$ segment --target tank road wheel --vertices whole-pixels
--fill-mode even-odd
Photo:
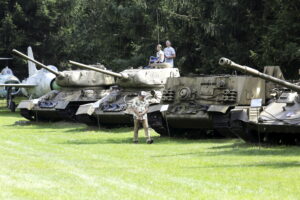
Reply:
[[[35,121],[35,117],[33,112],[29,110],[25,109],[20,109],[20,112],[21,116],[22,116],[27,119],[31,121]]]
[[[264,138],[264,142],[267,144],[273,145],[277,145],[281,143],[281,140],[278,134],[274,133],[267,133],[265,137]]]
[[[297,140],[296,135],[292,134],[280,134],[279,137],[279,144],[284,145],[295,145],[297,144]]]
[[[295,138],[295,145],[300,146],[300,136],[296,135]]]

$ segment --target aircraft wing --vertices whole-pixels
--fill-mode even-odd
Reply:
[[[13,87],[28,88],[32,88],[37,86],[38,85],[30,84],[19,84],[15,83],[17,84],[0,84],[0,87]]]

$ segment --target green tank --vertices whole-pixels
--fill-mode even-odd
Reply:
[[[237,64],[230,60],[222,57],[219,61],[220,66],[229,67],[247,74],[255,76],[283,87],[282,89],[277,89],[277,98],[275,98],[273,102],[264,107],[261,103],[259,99],[253,99],[252,105],[247,108],[238,108],[231,110],[231,127],[235,134],[247,142],[256,143],[281,144],[299,144],[300,138],[300,96],[299,98],[300,86],[296,83],[291,83],[258,71],[249,67]]]
[[[160,112],[154,113],[149,124],[155,131],[164,136],[206,137],[213,136],[234,136],[230,130],[230,111],[237,107],[244,108],[248,108],[253,98],[261,98],[264,105],[272,98],[270,89],[273,83],[266,83],[263,79],[255,77],[239,75],[204,75],[202,76],[171,78],[168,79],[163,92]],[[264,69],[270,73],[276,73],[280,78],[282,74],[279,67],[267,67]]]
[[[94,103],[81,105],[76,113],[78,121],[84,122],[88,124],[109,126],[124,125],[133,125],[133,118],[129,109],[133,99],[136,98],[139,92],[144,91],[148,94],[146,97],[150,104],[149,112],[149,116],[158,109],[162,94],[167,78],[172,77],[180,77],[178,68],[173,68],[163,64],[159,65],[155,68],[147,69],[128,69],[118,73],[91,67],[74,61],[70,61],[72,64],[88,69],[107,74],[116,78],[116,87],[111,88],[110,93],[105,97]]]
[[[83,104],[94,102],[106,95],[109,90],[109,87],[115,84],[114,78],[105,74],[96,72],[89,70],[77,70],[57,72],[37,61],[19,52],[14,52],[23,58],[31,61],[43,68],[56,75],[56,77],[51,83],[51,91],[39,98],[21,101],[18,107],[22,116],[29,120],[42,121],[74,120],[75,120],[75,114],[79,106]],[[105,69],[104,65],[96,65],[100,69]]]

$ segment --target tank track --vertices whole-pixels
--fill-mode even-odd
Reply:
[[[75,112],[71,112],[70,110],[60,110],[58,111],[60,116],[60,117],[62,120],[71,121],[75,122],[76,120],[75,116]]]
[[[95,118],[92,116],[85,114],[81,114],[83,115],[75,115],[75,118],[77,122],[83,123],[90,126],[96,126],[98,125],[97,122],[96,118]]]
[[[148,120],[149,126],[159,134],[162,136],[169,136],[169,134],[166,123],[162,116],[160,112],[153,112],[148,114]]]
[[[243,122],[239,121],[235,121],[232,125],[232,129],[231,129],[237,136],[245,141],[245,142],[250,143],[256,144],[277,145],[300,145],[300,136],[295,134],[288,134],[268,133],[261,133],[254,127],[252,127]]]
[[[59,114],[61,119],[64,120],[75,122],[77,121],[76,117],[76,113],[78,109],[81,104],[73,103],[69,103],[69,105],[64,109],[58,110]]]
[[[156,112],[152,113],[148,113],[148,120],[149,126],[162,136],[169,137],[178,137],[183,138],[181,137],[193,139],[198,139],[203,138],[201,139],[212,138],[222,138],[224,137],[217,132],[215,131],[209,131],[211,132],[192,129],[175,129],[171,127],[168,127],[166,122],[162,116],[160,112]]]
[[[32,112],[32,111],[25,109],[20,109],[20,112],[21,116],[31,121],[35,121],[35,117],[33,113]]]

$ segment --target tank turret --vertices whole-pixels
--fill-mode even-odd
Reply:
[[[274,77],[258,71],[258,70],[245,66],[240,65],[226,58],[222,58],[218,61],[221,66],[230,67],[234,69],[250,75],[256,76],[268,81],[275,83],[279,85],[287,88],[299,93],[300,91],[300,86],[296,85],[284,80]]]
[[[73,61],[69,61],[70,63],[79,67],[95,71],[102,73],[118,78],[123,78],[128,79],[128,75],[127,77],[126,74],[118,73],[103,69],[101,69],[91,66],[87,65],[77,62]]]
[[[51,88],[56,89],[60,87],[87,87],[108,86],[113,85],[115,82],[113,78],[112,77],[102,73],[94,73],[94,71],[88,70],[79,70],[65,71],[59,72],[55,70],[54,70],[49,66],[47,66],[41,63],[14,49],[13,52],[21,57],[34,63],[44,69],[56,75],[55,81],[52,82]],[[105,66],[99,66],[104,70],[105,70]],[[100,69],[100,68],[92,67],[93,68],[101,70]]]
[[[116,84],[122,87],[139,88],[155,88],[159,87],[162,88],[166,82],[167,78],[172,77],[179,77],[179,70],[176,68],[151,69],[128,69],[123,71],[119,73],[114,72],[103,69],[99,69],[91,66],[76,62],[72,61],[70,61],[70,63],[82,68],[92,70],[106,74],[114,77],[117,78]]]

